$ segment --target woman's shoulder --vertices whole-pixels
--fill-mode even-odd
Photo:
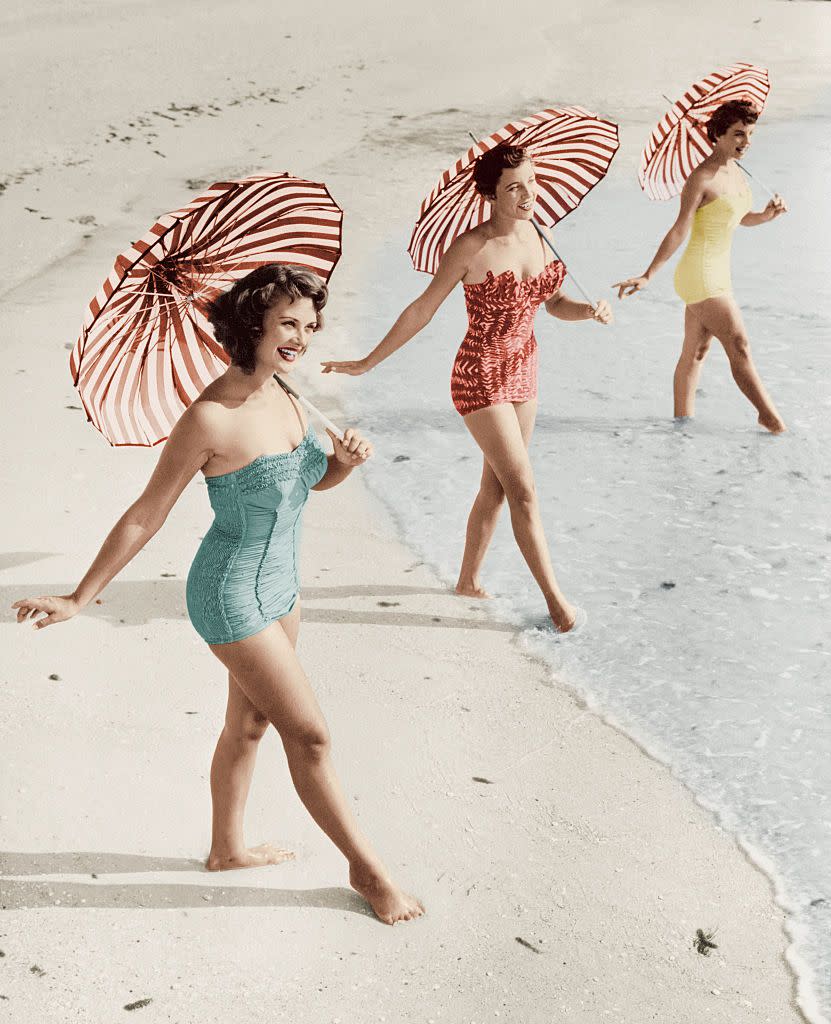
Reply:
[[[718,169],[709,165],[706,161],[698,165],[689,175],[684,185],[684,190],[690,192],[699,192],[705,190],[711,186]]]
[[[445,259],[459,261],[467,263],[480,252],[486,241],[486,236],[483,230],[484,225],[478,225],[463,232],[454,239],[448,247],[444,255]]]
[[[185,411],[179,421],[181,425],[189,431],[193,431],[214,439],[220,436],[226,432],[231,413],[227,403],[223,399],[222,392],[211,383]]]

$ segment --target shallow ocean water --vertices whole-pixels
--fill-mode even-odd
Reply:
[[[752,171],[786,195],[791,211],[772,224],[736,231],[733,254],[734,291],[742,307],[758,368],[790,429],[777,439],[757,428],[754,410],[734,386],[724,354],[716,344],[705,365],[695,421],[673,422],[671,379],[681,340],[683,307],[672,291],[672,267],[665,267],[647,293],[615,305],[616,325],[566,324],[539,314],[540,407],[531,451],[547,535],[560,582],[571,599],[588,610],[589,625],[567,641],[533,629],[546,610],[503,517],[485,566],[484,583],[496,596],[492,611],[524,629],[524,641],[565,682],[659,758],[737,835],[775,881],[779,900],[788,910],[804,1004],[815,1021],[831,1015],[831,634],[831,459],[831,359],[831,287],[828,282],[831,145],[827,122],[817,118],[798,124],[765,125],[747,162]],[[367,479],[395,515],[405,540],[452,585],[458,568],[467,514],[477,486],[482,459],[449,400],[449,370],[466,322],[459,288],[421,335],[373,373],[353,380],[351,394],[378,451]],[[675,214],[675,204],[649,203],[630,176],[616,174],[555,232],[565,261],[592,293],[611,297],[610,282],[642,271]],[[364,326],[370,348],[407,302],[428,282],[409,265],[404,227],[369,267]],[[766,194],[753,182],[755,210],[764,206]]]

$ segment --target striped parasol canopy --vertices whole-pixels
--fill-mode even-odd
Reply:
[[[112,445],[152,446],[166,439],[184,409],[228,366],[228,356],[214,338],[206,313],[209,301],[255,268],[274,262],[304,266],[327,282],[341,254],[342,213],[324,184],[302,180],[283,172],[218,182],[183,208],[160,218],[142,238],[117,257],[113,269],[89,305],[83,328],[70,356],[70,369],[88,418]]]
[[[649,143],[642,153],[638,173],[639,183],[650,199],[665,200],[680,194],[689,175],[712,151],[713,146],[707,136],[705,126],[713,112],[723,103],[733,100],[748,100],[761,114],[770,88],[768,69],[741,62],[715,72],[693,84],[663,117],[652,133]]]
[[[423,202],[407,249],[417,270],[435,274],[443,254],[456,237],[489,219],[489,204],[473,187],[473,166],[478,157],[500,144],[528,148],[534,163],[539,188],[534,218],[550,228],[576,208],[588,193],[604,176],[619,145],[617,126],[578,106],[551,107],[523,119],[512,122],[477,143],[450,168],[443,173],[436,186]]]

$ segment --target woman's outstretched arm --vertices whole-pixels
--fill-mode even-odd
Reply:
[[[684,241],[690,231],[694,215],[704,195],[704,179],[694,171],[687,180],[682,191],[679,213],[674,223],[661,242],[653,259],[644,274],[615,283],[612,287],[618,288],[618,299],[623,298],[643,289],[655,274],[674,254]]]
[[[159,530],[187,484],[210,456],[211,452],[205,445],[206,422],[211,416],[201,406],[188,409],[173,430],[162,451],[159,461],[142,494],[124,513],[107,536],[100,550],[78,586],[70,595],[26,598],[14,602],[12,608],[17,610],[17,621],[21,622],[44,613],[33,625],[38,629],[70,618],[97,597],[104,588],[135,556]]]
[[[360,375],[375,367],[399,349],[423,329],[430,321],[449,293],[467,273],[471,254],[476,244],[464,234],[454,241],[442,258],[437,272],[424,292],[404,309],[390,330],[373,350],[362,359],[346,361],[325,361],[321,363],[323,373],[333,372]]]

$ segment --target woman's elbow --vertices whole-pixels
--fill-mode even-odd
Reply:
[[[435,310],[431,308],[420,300],[416,300],[407,307],[403,315],[408,327],[412,329],[413,334],[417,333],[429,324],[434,314]]]
[[[125,526],[142,531],[145,535],[147,541],[160,530],[167,518],[169,510],[147,505],[141,502],[137,502],[127,510],[122,521]]]
[[[692,224],[692,220],[685,219],[682,221],[678,221],[671,229],[667,236],[667,241],[676,248],[682,244],[690,232]]]

